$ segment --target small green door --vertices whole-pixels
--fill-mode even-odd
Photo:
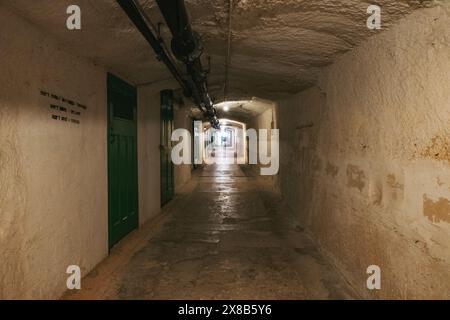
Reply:
[[[165,90],[161,92],[161,144],[160,148],[161,176],[161,205],[163,206],[173,198],[174,192],[174,168],[171,159],[171,151],[172,145],[171,138],[174,127],[173,120],[174,116],[173,105],[173,90]]]
[[[110,248],[122,239],[127,234],[138,227],[138,181],[137,158],[137,93],[136,88],[116,77],[108,73],[108,91],[107,95],[108,111],[108,171],[109,237],[109,246]]]

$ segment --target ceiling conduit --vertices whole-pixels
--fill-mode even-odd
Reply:
[[[172,51],[175,57],[185,65],[189,79],[184,79],[172,60],[150,27],[142,13],[142,9],[136,1],[132,0],[117,0],[118,3],[147,41],[152,47],[159,59],[163,62],[180,85],[183,90],[184,95],[192,98],[194,102],[202,111],[205,117],[207,117],[213,127],[218,128],[220,127],[215,108],[208,92],[207,77],[207,73],[203,68],[201,61],[201,57],[203,50],[199,35],[194,32],[191,28],[185,5],[183,0],[158,0],[156,1],[172,34],[173,38],[171,44]]]
[[[185,0],[156,0],[160,10],[172,34],[173,38],[171,44],[172,51],[176,58],[185,64],[190,80],[194,102],[200,106],[214,127],[218,128],[220,126],[213,103],[208,92],[207,77],[207,73],[204,69],[201,62],[201,58],[203,51],[203,47],[201,43],[200,36],[192,30],[184,1]]]

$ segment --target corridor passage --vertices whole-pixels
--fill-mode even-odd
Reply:
[[[450,0],[80,0],[0,1],[0,300],[120,299],[276,299],[450,299]]]
[[[289,209],[284,206],[279,196],[270,189],[270,183],[252,175],[246,166],[221,164],[196,170],[193,178],[180,195],[163,210],[164,220],[148,240],[143,241],[148,235],[149,226],[144,227],[127,238],[112,251],[111,256],[82,281],[82,290],[64,297],[68,299],[272,299],[346,299],[355,298],[355,294],[338,274],[318,252],[300,227],[295,225],[288,215]],[[137,242],[131,255],[124,246]]]

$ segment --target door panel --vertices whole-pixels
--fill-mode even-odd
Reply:
[[[130,232],[138,227],[138,183],[137,160],[137,96],[136,89],[132,86],[110,74],[108,76],[108,172],[109,218],[109,244],[110,248]]]
[[[161,170],[161,205],[163,206],[173,198],[174,192],[174,168],[171,159],[171,150],[172,146],[171,137],[174,129],[173,120],[174,115],[173,112],[173,90],[165,90],[161,92],[161,139],[160,148]]]

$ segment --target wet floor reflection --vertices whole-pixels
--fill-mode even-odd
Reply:
[[[107,282],[93,279],[91,285],[98,288],[96,296],[86,296],[82,298],[144,299],[344,299],[353,297],[354,293],[318,252],[301,227],[297,226],[293,215],[270,186],[268,181],[251,176],[248,171],[237,165],[220,164],[196,170],[190,189],[177,197],[166,209],[166,222],[159,229],[152,231],[152,237],[143,245],[109,277]]]
[[[194,299],[262,299],[347,298],[351,296],[351,292],[337,274],[328,266],[303,233],[295,229],[290,220],[288,209],[283,206],[280,198],[254,177],[249,177],[236,165],[219,164],[214,166],[209,166],[196,173],[196,186],[193,192],[187,196],[173,212],[173,216],[146,246],[130,262],[120,284],[119,296],[123,298]]]

